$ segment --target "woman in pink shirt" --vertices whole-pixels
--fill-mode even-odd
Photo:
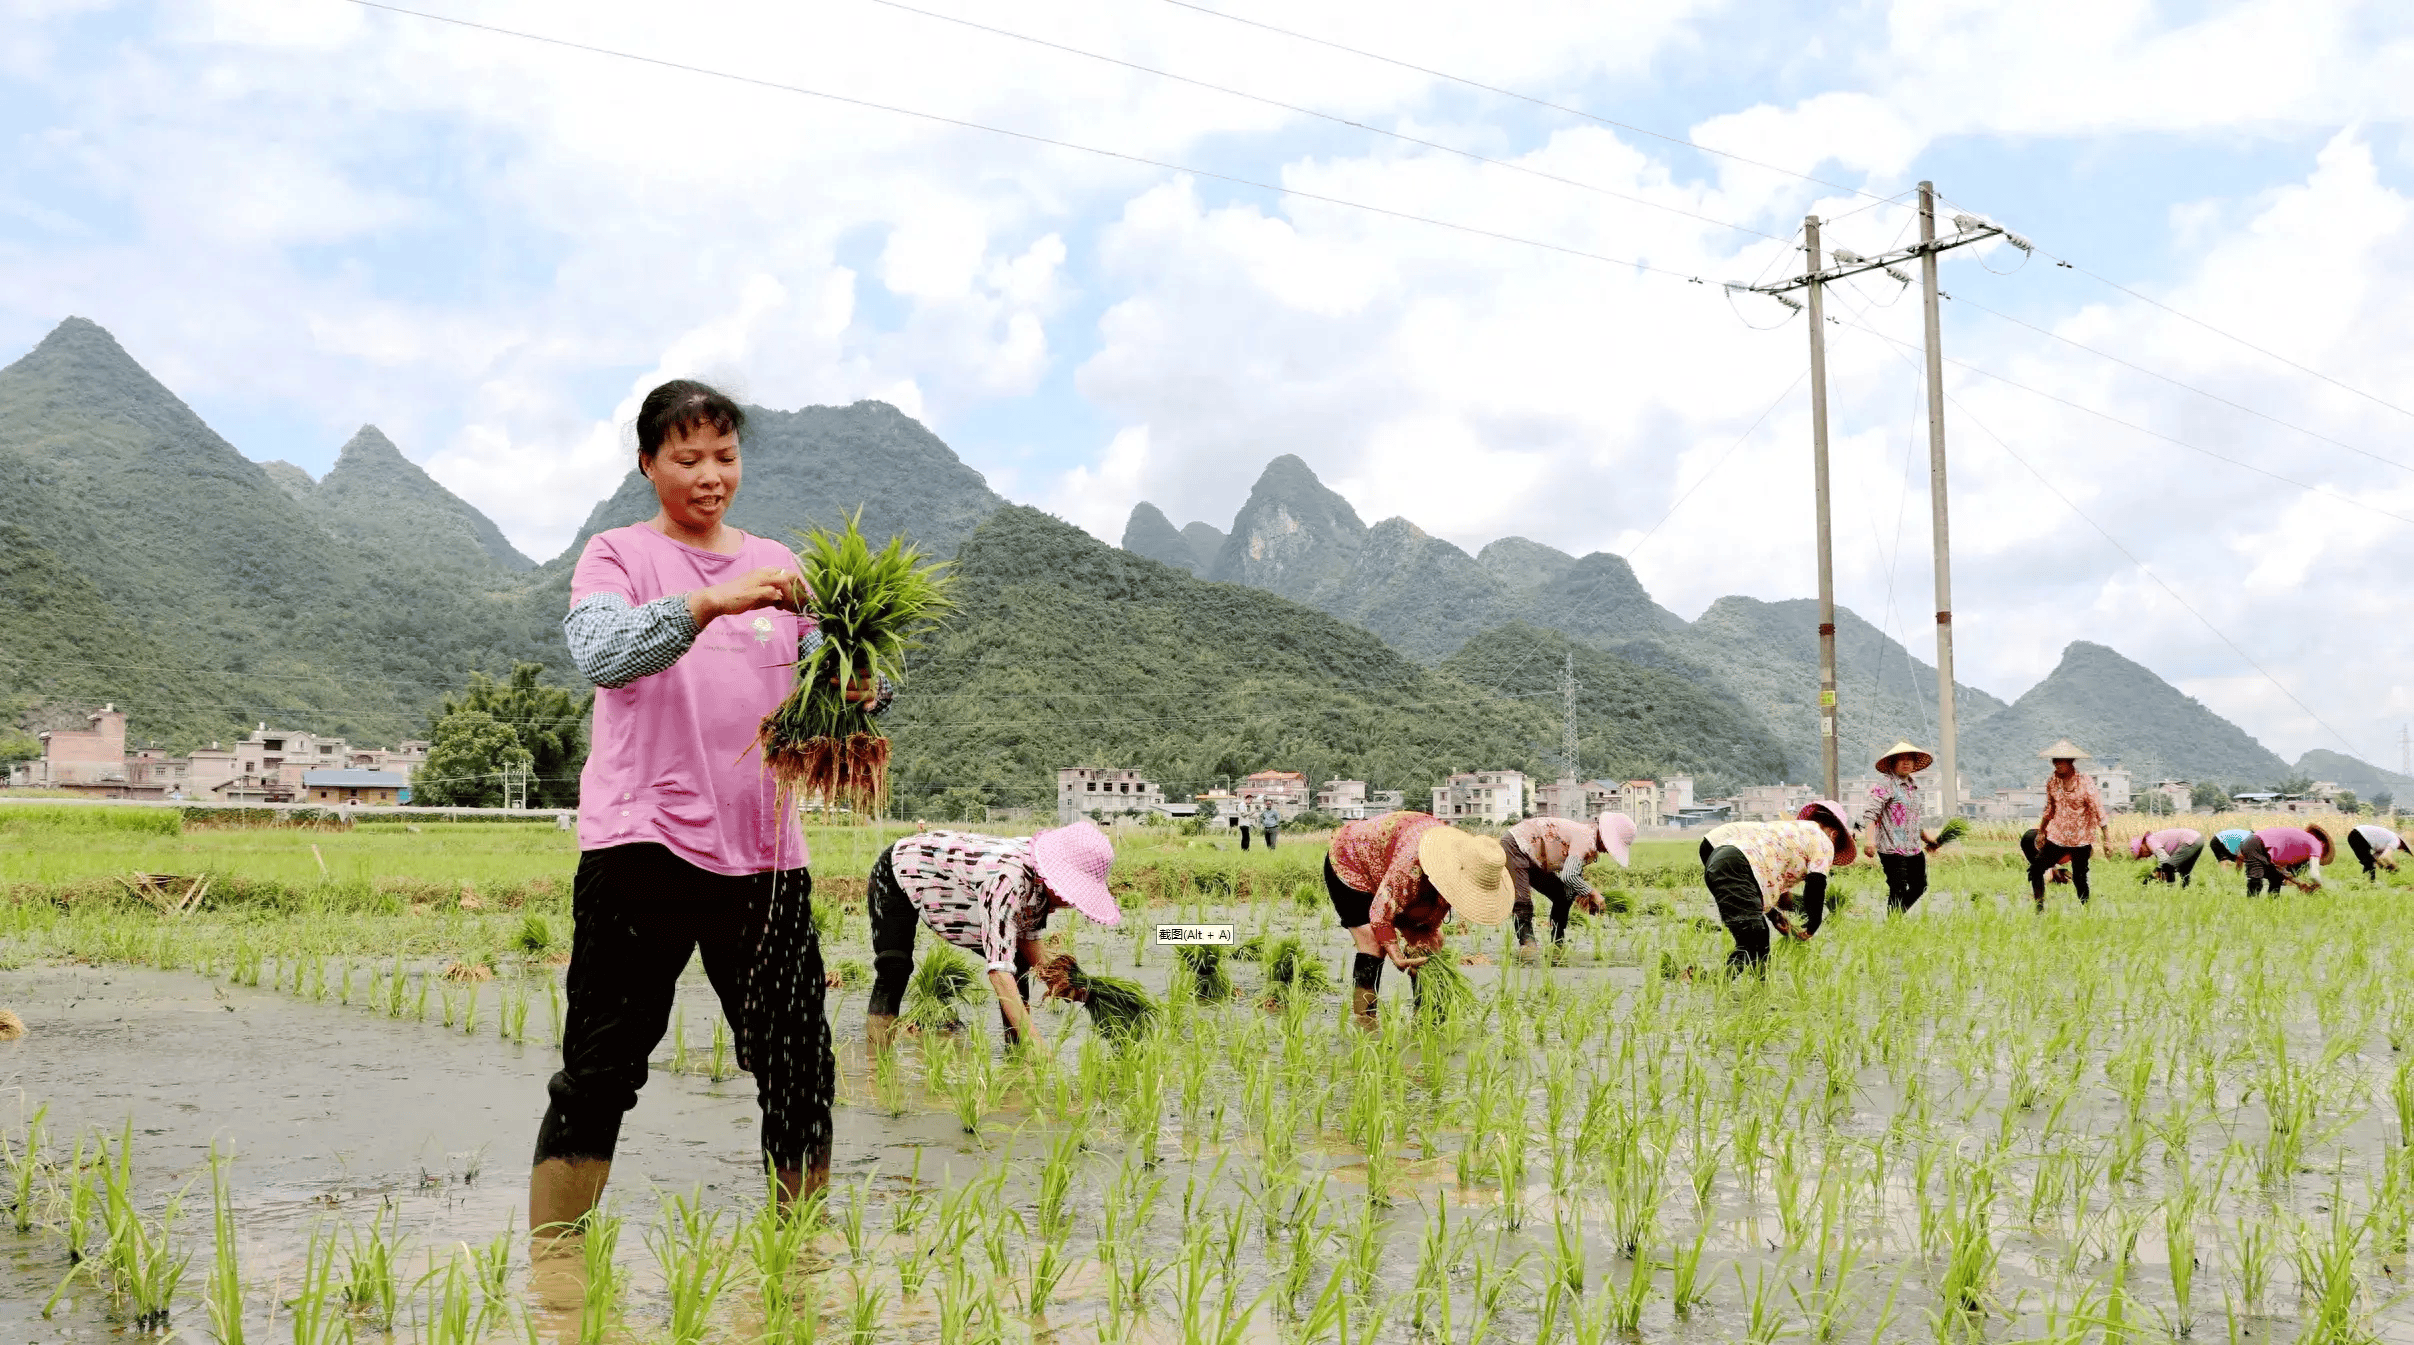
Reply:
[[[2140,883],[2159,880],[2185,887],[2190,885],[2192,870],[2205,849],[2205,839],[2200,832],[2187,828],[2167,828],[2141,835],[2132,845],[2132,858],[2153,860],[2155,864],[2140,875]]]
[[[761,1148],[788,1200],[821,1187],[829,1171],[834,1068],[803,832],[753,751],[759,722],[791,689],[800,645],[820,636],[792,607],[799,564],[786,548],[726,524],[725,513],[741,482],[742,409],[703,384],[678,379],[649,392],[636,419],[638,463],[661,503],[653,519],[591,537],[574,571],[565,634],[577,667],[597,686],[588,760],[581,778],[574,928],[560,1071],[552,1077],[530,1184],[530,1231],[555,1239],[571,1230],[601,1196],[625,1112],[634,1104],[671,1015],[677,979],[697,951],[733,1032],[739,1068],[753,1072],[762,1113]],[[856,688],[857,699],[878,701],[882,690]]]
[[[2325,829],[2316,824],[2303,828],[2277,827],[2258,829],[2242,843],[2239,853],[2246,876],[2248,896],[2258,895],[2267,890],[2276,897],[2285,884],[2310,893],[2321,886],[2320,866],[2333,858],[2333,844]]]

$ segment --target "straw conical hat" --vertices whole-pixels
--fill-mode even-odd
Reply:
[[[1418,860],[1426,877],[1457,914],[1479,925],[1498,925],[1508,917],[1515,896],[1501,842],[1446,826],[1429,827],[1418,839]]]
[[[2069,760],[2092,759],[2091,754],[2078,747],[2067,739],[2061,739],[2048,748],[2039,753],[2040,757],[2050,760]]]
[[[1905,740],[1899,740],[1896,744],[1878,757],[1873,767],[1882,773],[1888,772],[1889,764],[1894,758],[1907,754],[1916,758],[1915,772],[1928,769],[1933,763],[1933,755]]]

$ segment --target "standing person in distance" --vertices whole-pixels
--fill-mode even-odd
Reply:
[[[678,379],[651,390],[636,416],[637,466],[658,495],[653,518],[590,537],[572,574],[564,633],[576,667],[598,688],[580,792],[572,949],[560,1057],[535,1149],[529,1192],[530,1230],[549,1249],[593,1208],[608,1178],[623,1119],[649,1075],[648,1057],[667,1029],[679,975],[698,951],[734,1036],[739,1067],[753,1074],[761,1111],[761,1150],[785,1200],[812,1193],[826,1183],[831,1152],[834,1069],[819,942],[812,917],[809,859],[799,822],[754,754],[759,724],[792,691],[796,660],[820,633],[791,607],[800,565],[785,547],[728,525],[725,514],[741,483],[744,413],[730,398],[702,384]],[[856,700],[884,702],[878,686],[849,688]]]
[[[1819,799],[1802,807],[1794,821],[1731,822],[1710,830],[1702,842],[1704,881],[1735,946],[1727,962],[1731,971],[1762,969],[1768,956],[1772,923],[1799,940],[1812,938],[1823,924],[1828,877],[1833,868],[1851,864],[1857,854],[1852,831],[1840,804]],[[1791,907],[1802,911],[1805,923],[1797,929],[1783,912]]]
[[[2045,801],[2039,823],[2036,850],[2028,869],[2033,901],[2040,912],[2045,908],[2045,874],[2058,863],[2067,860],[2075,893],[2082,906],[2090,901],[2089,864],[2099,837],[2110,846],[2106,813],[2093,781],[2076,769],[2076,762],[2091,756],[2064,738],[2039,754],[2052,762],[2052,772],[2045,783]]]
[[[1502,839],[1504,854],[1515,890],[1512,917],[1521,953],[1534,949],[1534,892],[1538,890],[1551,902],[1551,931],[1554,947],[1563,946],[1572,908],[1580,906],[1591,915],[1603,910],[1603,901],[1582,875],[1585,867],[1596,856],[1606,854],[1622,868],[1628,867],[1637,824],[1624,813],[1606,811],[1591,823],[1555,817],[1532,817],[1516,823]]]
[[[2394,831],[2376,824],[2362,824],[2353,828],[2348,835],[2349,847],[2370,880],[2378,882],[2378,869],[2385,868],[2395,873],[2399,864],[2389,856],[2407,849],[2403,840]]]
[[[1497,925],[1509,916],[1515,891],[1500,842],[1465,833],[1424,812],[1396,811],[1378,817],[1345,823],[1333,834],[1323,874],[1339,924],[1350,934],[1355,950],[1351,977],[1353,1021],[1362,1028],[1373,1028],[1385,961],[1412,975],[1441,947],[1443,922],[1453,910],[1476,924]]]
[[[1262,808],[1259,817],[1259,822],[1265,847],[1269,851],[1276,848],[1278,834],[1282,821],[1282,816],[1274,803],[1268,800]]]
[[[1122,916],[1106,882],[1113,860],[1113,844],[1094,822],[1086,819],[1029,837],[1001,837],[968,832],[928,831],[896,840],[874,861],[867,886],[867,909],[874,952],[874,980],[867,1017],[867,1050],[875,1056],[891,1045],[896,1017],[913,971],[916,934],[924,925],[944,941],[982,958],[1010,1042],[1041,1041],[1030,1015],[1029,973],[1037,968],[1055,996],[1078,1001],[1084,996],[1070,986],[1071,958],[1048,958],[1038,942],[1050,913],[1069,907],[1105,927],[1119,924]]]
[[[2321,887],[2321,865],[2333,859],[2333,844],[2326,830],[2316,823],[2303,828],[2272,827],[2255,830],[2240,846],[2238,853],[2246,875],[2248,896],[2256,896],[2267,890],[2276,898],[2284,885],[2310,893]]]
[[[2193,868],[2206,849],[2206,842],[2201,833],[2189,828],[2165,828],[2142,835],[2132,844],[2133,859],[2153,859],[2154,864],[2140,875],[2140,883],[2159,880],[2167,884],[2175,882],[2184,888],[2190,885]]]
[[[1870,849],[1877,857],[1887,880],[1889,913],[1905,913],[1915,905],[1927,888],[1926,856],[1940,847],[1936,838],[1918,827],[1922,812],[1921,790],[1913,776],[1933,764],[1932,754],[1900,740],[1874,763],[1882,781],[1872,788],[1860,820],[1869,835]]]

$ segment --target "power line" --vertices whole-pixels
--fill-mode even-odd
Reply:
[[[1945,357],[1945,362],[1972,373],[2132,431],[2214,459],[2316,495],[2407,524],[2414,524],[2413,518],[2329,489],[2291,478],[2256,465],[2152,429],[2018,381],[1957,358]],[[1910,344],[1861,323],[1842,323],[1864,331],[1891,345],[1910,349]]]
[[[2399,414],[2414,418],[2414,412],[2304,364],[2254,343],[2039,246],[2037,251],[2063,269],[2068,269],[2192,325],[2296,371]]]
[[[1694,284],[1706,283],[1701,276],[1634,260],[1301,189],[1135,154],[772,80],[557,37],[411,9],[377,0],[344,0],[356,6],[491,34],[745,85],[1106,158],[1451,231],[1664,276]]]
[[[1206,90],[1462,158],[1469,161],[1510,171],[1774,241],[1785,241],[1781,236],[1676,206],[1405,133],[1385,127],[1080,48],[892,0],[868,0],[866,2]]]
[[[1965,406],[1948,394],[1945,400],[2039,482],[2048,491],[2217,638],[2291,702],[2346,747],[2352,756],[2357,752],[2354,744],[2302,701],[2289,688],[2190,603],[2082,508]],[[1898,347],[1903,344],[1861,323],[1846,323],[1887,343],[1907,367],[1911,363]]]
[[[2242,413],[2404,471],[2414,472],[2414,467],[2304,426],[2298,425],[2216,393],[2146,367],[1962,296],[1946,295],[1956,303],[2044,336],[2169,385],[2192,393]]]
[[[1702,153],[1883,203],[1888,199],[1856,187],[1830,181],[1701,144],[1685,137],[1675,136],[1419,64],[1211,8],[1186,0],[1163,0],[1175,7],[1358,57],[1607,126],[1682,146]]]

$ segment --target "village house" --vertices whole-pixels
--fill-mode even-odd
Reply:
[[[307,802],[325,806],[392,805],[409,802],[409,778],[401,773],[353,769],[307,770],[302,775]]]
[[[1802,808],[1817,797],[1810,785],[1781,784],[1748,786],[1740,790],[1735,800],[1735,820],[1754,821],[1793,820]]]
[[[1319,811],[1345,821],[1366,819],[1397,811],[1405,806],[1404,791],[1369,790],[1365,781],[1332,779],[1323,783],[1315,797],[1315,808]]]
[[[1525,816],[1526,777],[1518,771],[1490,771],[1454,774],[1443,785],[1432,787],[1432,815],[1446,820],[1480,822],[1494,825],[1509,825]]]
[[[1138,815],[1155,811],[1164,801],[1160,785],[1144,778],[1138,769],[1122,768],[1068,767],[1059,770],[1058,821],[1066,824],[1088,816],[1092,820],[1129,814]]]
[[[2193,810],[2193,786],[2191,781],[2175,779],[2166,779],[2158,781],[2147,790],[2147,794],[2159,795],[2169,802],[2171,811],[2175,813],[2185,813]]]
[[[42,732],[43,757],[13,766],[6,781],[11,787],[60,789],[102,798],[248,803],[297,802],[305,798],[304,774],[321,769],[342,770],[360,755],[423,763],[427,743],[406,743],[392,754],[377,751],[353,752],[342,738],[259,726],[249,737],[229,748],[215,742],[180,758],[157,746],[126,747],[127,715],[110,703],[87,716],[87,729]],[[408,769],[399,772],[407,785]]]
[[[1195,815],[1209,827],[1229,829],[1242,825],[1243,803],[1240,796],[1229,791],[1213,790],[1196,794],[1193,800],[1197,810]]]
[[[1235,790],[1252,824],[1265,807],[1272,806],[1285,822],[1308,808],[1312,796],[1304,773],[1266,770],[1254,773],[1241,780]]]

